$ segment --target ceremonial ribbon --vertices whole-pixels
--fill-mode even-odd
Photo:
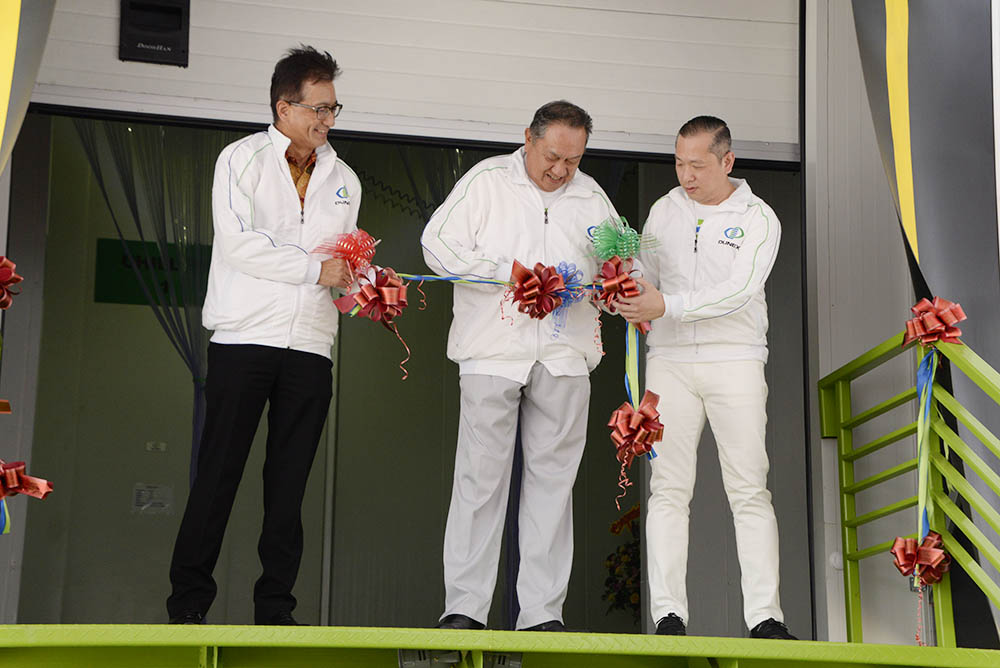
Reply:
[[[930,439],[931,409],[933,394],[933,385],[938,361],[936,348],[932,347],[920,362],[917,373],[917,386],[919,401],[919,409],[917,424],[918,444],[918,538],[924,538],[929,530],[928,514],[927,507],[929,499],[930,447]]]
[[[906,329],[902,346],[905,347],[915,340],[919,341],[920,345],[925,346],[937,341],[960,344],[961,330],[953,325],[966,319],[966,315],[960,305],[939,297],[934,297],[933,301],[923,298],[910,309],[915,316],[906,322]]]
[[[663,439],[663,426],[659,421],[657,406],[660,397],[647,389],[637,407],[634,403],[626,402],[613,412],[607,426],[613,429],[610,436],[616,447],[616,456],[621,465],[619,483],[622,492],[616,498],[616,505],[620,511],[620,499],[624,497],[632,483],[628,480],[627,471],[635,457],[653,452],[653,444]]]
[[[10,533],[11,525],[9,513],[5,498],[0,498],[0,535],[8,534]]]
[[[24,278],[16,273],[16,265],[8,258],[0,255],[0,310],[6,310],[12,305],[13,297],[21,293],[10,290],[10,286],[20,283]]]
[[[21,493],[36,498],[43,499],[53,491],[53,486],[49,481],[39,478],[25,475],[25,462],[19,462],[7,463],[0,459],[0,498],[11,496]]]
[[[894,564],[902,575],[907,576],[918,574],[922,586],[938,583],[950,567],[951,557],[944,551],[941,536],[935,532],[929,532],[918,546],[916,539],[897,537],[890,551],[894,558]]]

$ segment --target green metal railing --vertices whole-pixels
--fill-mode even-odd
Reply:
[[[900,347],[903,336],[901,332],[822,379],[818,383],[822,437],[837,439],[840,491],[841,528],[843,548],[847,634],[849,642],[863,641],[859,566],[862,560],[874,556],[887,557],[893,540],[859,549],[858,527],[917,505],[916,487],[913,495],[859,516],[856,512],[855,495],[918,468],[917,458],[910,459],[862,480],[855,480],[855,462],[885,447],[917,433],[917,422],[913,422],[859,446],[854,444],[854,430],[877,417],[918,399],[916,388],[909,389],[857,414],[852,413],[851,382],[909,349]],[[1000,514],[972,486],[966,477],[975,474],[996,494],[1000,494],[1000,477],[947,425],[939,410],[943,408],[980,440],[994,456],[1000,458],[1000,440],[939,384],[934,383],[930,430],[930,529],[940,534],[945,549],[996,606],[1000,607],[1000,588],[947,529],[949,520],[990,563],[1000,570],[1000,550],[989,541],[950,497],[946,488],[958,493],[995,531],[1000,532]],[[962,372],[996,402],[1000,405],[1000,374],[966,345],[938,343],[936,349],[951,362],[951,368]],[[938,646],[956,647],[949,573],[933,586],[934,614]],[[963,461],[966,475],[959,472],[948,462],[947,449]]]

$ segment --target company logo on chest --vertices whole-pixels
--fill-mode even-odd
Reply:
[[[744,230],[740,227],[728,227],[723,232],[723,238],[718,239],[718,244],[728,246],[738,250],[741,246],[741,243],[736,243],[744,238],[745,234]]]
[[[350,205],[350,197],[346,185],[342,185],[336,192],[336,198],[334,201],[334,205]]]

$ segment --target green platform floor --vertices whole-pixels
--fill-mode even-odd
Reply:
[[[0,625],[0,666],[36,667],[167,668],[293,668],[305,667],[342,668],[393,668],[399,665],[397,649],[465,650],[461,668],[481,668],[485,651],[487,667],[492,653],[521,653],[522,668],[789,668],[797,665],[817,668],[911,666],[1000,668],[1000,651],[906,646],[697,637],[666,637],[620,634],[547,633],[380,628],[127,625]]]

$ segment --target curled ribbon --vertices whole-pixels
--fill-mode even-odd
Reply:
[[[515,260],[512,267],[511,280],[513,284],[513,301],[518,304],[518,310],[529,315],[531,318],[542,319],[561,305],[563,300],[557,293],[566,289],[564,278],[555,267],[551,266],[546,267],[540,263],[536,263],[533,270],[529,270]]]
[[[906,322],[906,330],[902,346],[908,346],[912,341],[917,340],[921,346],[926,346],[937,341],[960,344],[961,329],[954,326],[959,322],[964,321],[967,317],[960,305],[939,297],[934,297],[933,301],[923,298],[910,309],[915,316]]]
[[[334,303],[341,312],[366,317],[381,324],[396,335],[406,351],[406,356],[400,363],[404,381],[408,375],[405,365],[410,356],[410,350],[401,336],[393,319],[401,314],[407,303],[407,287],[392,268],[383,268],[372,264],[357,278],[358,291],[336,299]]]
[[[616,456],[621,465],[619,485],[623,492],[615,499],[620,510],[619,500],[625,496],[628,487],[632,485],[627,476],[627,471],[635,457],[651,453],[655,442],[659,442],[663,437],[663,425],[659,421],[659,413],[657,409],[659,396],[647,389],[636,410],[631,403],[625,402],[612,413],[608,426],[612,429],[611,438],[616,448]]]
[[[932,531],[927,534],[919,546],[915,539],[909,538],[896,537],[890,550],[894,558],[894,564],[903,576],[910,576],[916,571],[919,575],[921,584],[926,586],[937,583],[950,568],[951,558],[942,548],[942,540],[939,534]]]
[[[321,244],[314,249],[312,253],[332,255],[334,258],[347,260],[353,273],[361,273],[370,266],[375,254],[375,247],[380,243],[364,230],[359,229],[352,232],[339,235],[334,241]]]
[[[616,309],[615,303],[620,297],[629,298],[639,296],[640,292],[637,283],[623,268],[624,261],[616,255],[603,263],[600,273],[595,277],[595,282],[599,283],[601,287],[595,294],[595,299],[604,303],[609,312],[614,313]],[[636,325],[644,334],[648,334],[651,329],[650,323],[643,322]]]
[[[36,498],[43,499],[53,491],[52,482],[39,478],[25,475],[25,462],[19,462],[7,463],[0,459],[0,499],[20,493]]]
[[[10,290],[10,286],[14,285],[22,281],[24,278],[16,273],[16,265],[8,258],[0,255],[0,310],[6,310],[11,306],[14,296],[21,293]]]

